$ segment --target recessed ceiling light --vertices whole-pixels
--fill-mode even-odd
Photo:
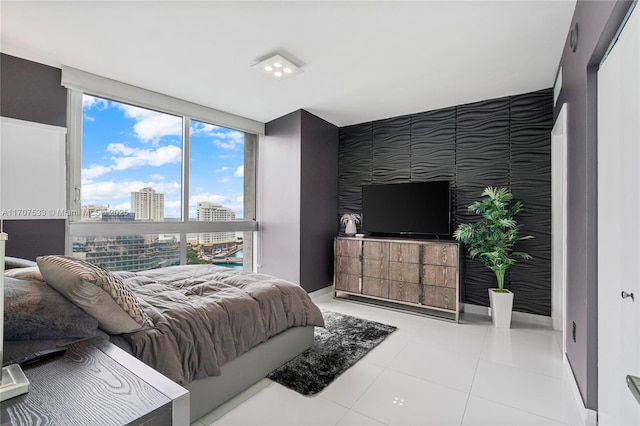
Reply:
[[[254,65],[253,68],[257,69],[264,73],[268,74],[277,79],[282,79],[285,77],[289,77],[303,72],[304,71],[290,61],[280,55],[275,55]]]

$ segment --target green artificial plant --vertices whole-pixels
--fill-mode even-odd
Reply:
[[[499,291],[504,292],[504,278],[506,270],[519,259],[530,259],[531,255],[520,251],[513,251],[513,246],[519,241],[534,238],[530,235],[521,236],[514,216],[523,208],[520,201],[511,204],[513,196],[506,188],[499,188],[487,187],[481,195],[485,198],[470,205],[467,209],[481,216],[475,224],[460,224],[454,233],[454,238],[465,243],[472,259],[478,258],[495,273],[497,279]]]

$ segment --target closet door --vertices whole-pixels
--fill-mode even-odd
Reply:
[[[635,400],[626,383],[626,375],[640,376],[640,10],[637,6],[613,49],[598,72],[598,420],[600,425],[640,425],[640,403]]]

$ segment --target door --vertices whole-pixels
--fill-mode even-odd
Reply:
[[[613,49],[598,71],[598,419],[600,425],[640,425],[640,406],[627,387],[625,379],[627,374],[640,376],[640,19],[640,8],[635,9]],[[634,298],[625,295],[634,293]]]

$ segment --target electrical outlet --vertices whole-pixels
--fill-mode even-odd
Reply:
[[[574,322],[572,322],[572,337],[574,344],[576,341],[576,323]]]

